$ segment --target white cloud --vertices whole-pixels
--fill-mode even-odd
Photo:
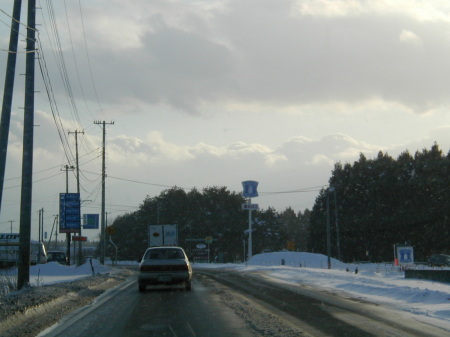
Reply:
[[[423,44],[421,39],[414,33],[412,31],[406,30],[402,30],[401,34],[400,32],[399,40],[404,43],[413,45],[414,46],[419,46]]]
[[[436,0],[432,1],[426,0],[418,0],[414,1],[406,0],[387,0],[369,1],[347,0],[298,0],[293,2],[292,11],[292,15],[308,15],[318,17],[354,17],[369,14],[383,16],[407,16],[420,22],[440,22],[438,21],[450,22],[450,16],[449,14],[450,6],[448,2],[444,0]]]

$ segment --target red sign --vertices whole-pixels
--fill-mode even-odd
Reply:
[[[87,241],[87,237],[83,236],[73,236],[72,239],[74,241]]]

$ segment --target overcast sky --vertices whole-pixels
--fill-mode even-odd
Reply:
[[[38,0],[37,16],[41,64],[46,66],[58,110],[52,112],[37,62],[34,147],[33,232],[37,232],[38,210],[43,208],[45,229],[49,234],[58,208],[59,192],[65,192],[66,180],[63,165],[74,165],[75,131],[85,131],[78,134],[79,146],[82,213],[99,213],[101,202],[101,162],[102,128],[93,121],[115,122],[106,126],[107,170],[106,197],[108,219],[137,209],[146,196],[154,197],[172,186],[201,189],[213,186],[225,186],[232,191],[241,192],[244,179],[259,181],[259,197],[251,200],[265,210],[271,206],[282,212],[288,206],[299,212],[312,207],[320,188],[326,186],[335,162],[352,163],[363,153],[371,159],[381,150],[395,157],[407,149],[411,154],[437,143],[446,154],[450,146],[450,1],[372,0],[232,0],[228,1],[162,0],[72,0],[50,1]],[[9,232],[12,223],[14,232],[18,232],[20,220],[20,186],[23,121],[24,52],[18,55],[17,72],[10,132],[5,187],[0,217],[0,232]],[[0,88],[3,93],[12,1],[0,0]],[[69,171],[69,192],[76,192],[74,173]],[[70,144],[69,162],[63,149],[61,137]],[[26,23],[26,4],[24,0],[21,22]],[[58,134],[54,115],[62,127],[62,137]],[[99,231],[87,231],[83,233],[94,238]],[[26,48],[21,35],[20,52]],[[63,68],[68,76],[63,83]],[[23,25],[20,34],[27,34]]]

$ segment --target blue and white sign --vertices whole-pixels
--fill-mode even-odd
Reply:
[[[81,224],[80,203],[80,193],[60,193],[60,224],[59,233],[79,233]]]
[[[249,180],[250,181],[244,181],[242,182],[243,190],[243,194],[242,192],[243,197],[248,198],[258,197],[257,186],[258,188],[258,182]]]
[[[99,229],[99,214],[84,214],[83,217],[83,229]]]
[[[398,262],[400,266],[405,266],[414,264],[414,252],[413,247],[409,246],[397,246],[397,254]]]

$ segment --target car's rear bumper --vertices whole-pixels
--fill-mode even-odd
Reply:
[[[192,276],[189,272],[185,271],[181,272],[140,272],[138,277],[138,281],[140,285],[147,285],[168,284],[180,284],[185,283],[190,281]]]

